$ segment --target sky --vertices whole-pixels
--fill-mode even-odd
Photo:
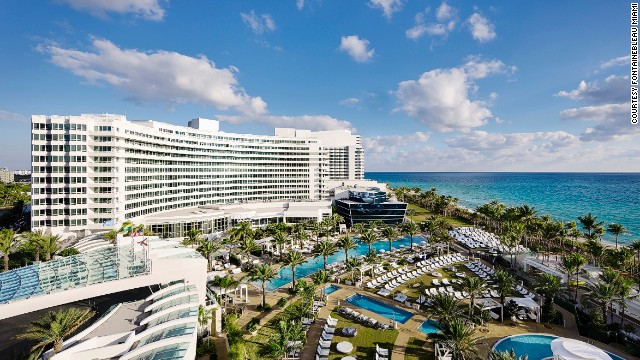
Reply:
[[[519,1],[317,0],[245,1],[226,0],[26,0],[6,2],[0,14],[0,167],[27,170],[30,166],[30,115],[76,115],[84,113],[117,113],[134,120],[150,119],[183,125],[196,116],[220,120],[222,132],[273,134],[274,126],[318,130],[348,129],[362,136],[367,171],[431,171],[640,172],[640,126],[630,124],[629,55],[630,42],[629,3],[625,1]]]

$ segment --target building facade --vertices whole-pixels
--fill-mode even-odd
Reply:
[[[377,188],[351,188],[347,189],[336,189],[334,204],[336,207],[337,213],[345,219],[346,224],[350,227],[357,223],[367,223],[378,220],[388,224],[397,224],[403,222],[405,217],[407,207],[407,203],[388,199],[386,193]]]
[[[10,183],[14,181],[14,175],[12,171],[10,171],[6,168],[0,168],[0,183]]]
[[[363,153],[359,137],[346,132],[304,132],[292,129],[276,129],[276,136],[225,133],[220,131],[218,121],[198,118],[190,121],[188,127],[153,121],[128,121],[124,115],[92,114],[75,116],[32,116],[32,229],[41,229],[57,233],[82,233],[108,230],[127,220],[143,224],[148,217],[183,209],[194,209],[215,204],[316,201],[328,197],[323,182],[336,178],[358,179],[364,175]],[[340,140],[345,142],[344,151],[338,151]],[[221,221],[223,227],[230,222]]]
[[[324,175],[329,180],[360,180],[364,179],[364,150],[361,144],[361,137],[358,135],[354,135],[348,130],[340,130],[318,131],[302,130],[290,128],[275,128],[275,135],[288,138],[311,139],[317,139],[321,141],[323,150],[328,158],[328,165]]]

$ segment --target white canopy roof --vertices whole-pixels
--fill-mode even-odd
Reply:
[[[474,304],[482,310],[485,310],[503,307],[500,303],[493,299],[489,298],[482,298],[476,300],[476,304]]]
[[[551,348],[554,355],[559,357],[564,360],[613,360],[610,356],[602,350],[592,345],[578,340],[560,337],[551,342]]]
[[[521,298],[515,297],[506,297],[505,299],[507,303],[512,300],[518,304],[518,306],[528,308],[539,308],[540,306],[537,302],[532,299],[525,297]]]

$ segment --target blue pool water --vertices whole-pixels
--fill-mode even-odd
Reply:
[[[388,305],[372,298],[358,294],[354,294],[346,299],[347,302],[385,317],[387,318],[403,324],[410,319],[413,315],[412,313],[394,306]]]
[[[328,295],[340,289],[340,287],[333,284],[332,284],[325,287],[324,292],[327,296]]]
[[[510,351],[512,348],[518,357],[528,355],[528,360],[541,360],[553,356],[553,352],[551,350],[551,343],[558,336],[539,334],[528,334],[526,335],[519,335],[506,338],[499,342],[493,349],[497,351]],[[624,360],[624,359],[607,351],[607,353],[613,360]]]
[[[323,265],[323,257],[311,257],[304,263],[296,267],[296,280],[310,275],[322,269]],[[292,282],[292,274],[291,267],[285,266],[280,269],[277,278],[270,282],[266,283],[266,289],[272,291]],[[358,248],[349,251],[349,257],[356,257],[368,254],[368,244],[358,242]],[[344,261],[344,251],[339,251],[327,258],[327,264],[339,261]],[[379,241],[371,245],[372,249],[377,252],[381,249],[389,250],[389,241]],[[410,238],[406,236],[393,242],[393,247],[398,249],[400,245],[410,246]],[[414,236],[414,245],[418,244],[425,239],[419,236]],[[360,241],[357,237],[355,240]]]
[[[419,328],[420,331],[428,335],[430,334],[434,334],[440,332],[439,328],[436,326],[440,324],[439,323],[433,320],[427,320],[421,324]]]

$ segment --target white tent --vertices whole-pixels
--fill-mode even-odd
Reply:
[[[496,308],[500,308],[500,315],[503,316],[503,309],[501,303],[500,303],[495,300],[491,298],[479,298],[481,299],[476,299],[475,304],[475,306],[479,308],[481,310],[490,310]],[[491,317],[495,319],[496,319],[492,312],[490,312]]]
[[[525,297],[521,298],[517,297],[506,297],[505,299],[506,303],[513,301],[520,307],[529,309],[530,310],[535,311],[536,315],[536,322],[540,322],[541,310],[540,306],[537,302],[532,299]]]
[[[592,345],[578,340],[560,337],[551,342],[551,347],[555,360],[612,360],[611,356],[602,350]]]

